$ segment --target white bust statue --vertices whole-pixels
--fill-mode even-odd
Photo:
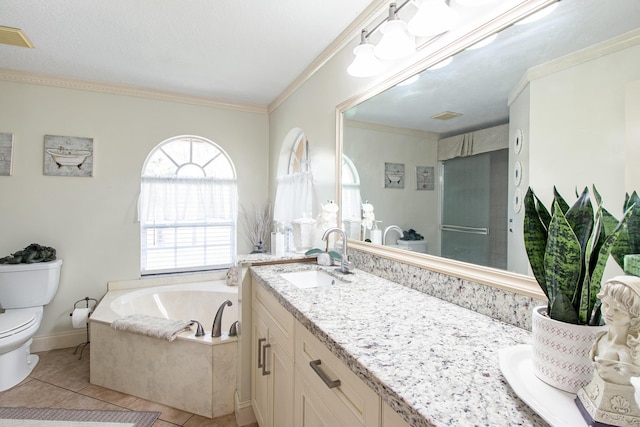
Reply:
[[[577,403],[583,415],[592,425],[637,426],[640,422],[640,408],[634,397],[635,390],[630,378],[640,376],[640,277],[632,276],[618,276],[605,282],[597,296],[600,300],[603,318],[608,328],[596,336],[590,355],[594,368],[592,380],[588,385],[578,391]]]

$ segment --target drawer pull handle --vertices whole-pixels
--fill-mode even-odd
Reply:
[[[261,355],[262,351],[261,346],[262,342],[266,341],[266,338],[259,338],[258,341],[258,352],[257,356],[258,362],[257,360],[258,365],[257,367],[259,368],[263,368],[263,360],[262,362]]]
[[[266,370],[266,364],[267,366],[266,359],[266,350],[271,347],[271,344],[265,344],[262,348],[262,359],[263,363],[262,368],[262,375],[265,376],[270,374],[271,372]]]
[[[337,387],[341,386],[341,382],[339,379],[335,380],[330,380],[324,371],[320,368],[321,360],[314,360],[309,362],[309,364],[316,374],[320,377],[327,387],[331,389]]]

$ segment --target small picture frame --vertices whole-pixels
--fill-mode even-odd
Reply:
[[[93,138],[88,138],[67,136],[45,135],[44,140],[44,175],[83,177],[91,177],[93,174]]]
[[[10,176],[12,173],[13,139],[13,133],[8,133],[0,132],[0,176]]]
[[[397,189],[403,189],[405,184],[405,165],[401,163],[391,163],[385,162],[384,177],[384,188]]]
[[[435,186],[435,181],[434,172],[435,170],[433,166],[416,166],[416,190],[434,190]]]

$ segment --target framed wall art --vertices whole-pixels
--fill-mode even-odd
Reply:
[[[4,133],[0,132],[0,176],[8,176],[12,174],[12,166],[13,144],[13,133]]]
[[[435,185],[434,170],[434,166],[416,166],[416,190],[434,190]]]
[[[93,174],[93,138],[48,135],[44,136],[44,175],[68,176],[81,177],[91,177]]]
[[[389,163],[385,162],[384,177],[384,188],[403,189],[405,181],[405,165],[401,163]]]

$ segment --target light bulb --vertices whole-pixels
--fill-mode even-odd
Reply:
[[[365,42],[355,47],[353,50],[355,57],[352,63],[347,69],[347,73],[355,77],[368,77],[379,73],[383,69],[382,64],[374,54],[374,45]]]
[[[445,0],[415,0],[416,4],[419,8],[415,16],[408,22],[408,30],[416,36],[423,37],[432,37],[443,33],[451,29],[457,17],[455,12],[446,4]]]
[[[374,52],[377,57],[384,60],[393,60],[405,57],[415,53],[415,37],[407,31],[407,24],[399,19],[393,19],[386,22],[380,27],[380,31],[383,35],[382,40],[374,47]]]

